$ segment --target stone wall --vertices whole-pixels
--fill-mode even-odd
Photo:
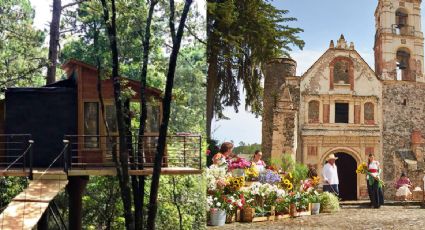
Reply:
[[[412,145],[411,141],[412,133],[416,130],[425,131],[425,84],[416,82],[394,81],[385,81],[383,84],[383,116],[383,160],[383,179],[387,184],[392,185],[399,177],[402,171],[409,171],[413,172],[413,170],[408,170],[405,159],[409,158],[400,152],[412,151]],[[386,186],[385,193],[385,197],[392,197],[395,193],[394,186]],[[423,174],[417,173],[412,173],[411,181],[418,181],[422,179]],[[408,155],[415,161],[417,157],[413,154]],[[416,162],[419,167],[423,166],[423,159],[422,162]]]

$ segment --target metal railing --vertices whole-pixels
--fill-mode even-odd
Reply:
[[[414,26],[402,25],[393,24],[392,27],[392,33],[398,35],[405,35],[414,36],[415,34],[415,28]]]
[[[27,171],[29,168],[29,176],[31,180],[33,176],[33,146],[34,142],[31,138],[31,134],[0,134],[0,167],[3,168],[2,173],[4,173],[12,169],[18,169],[19,172],[21,168],[24,173],[28,172]]]
[[[119,135],[113,135],[109,136],[101,135],[66,135],[64,140],[69,141],[69,146],[66,154],[64,167],[65,171],[75,169],[106,167],[116,167],[113,160],[114,154],[119,160]],[[162,164],[163,167],[182,167],[202,169],[201,153],[202,143],[202,137],[199,135],[168,135],[167,142]],[[157,150],[157,145],[158,135],[146,135],[140,138],[137,136],[126,136],[127,142],[128,162],[130,169],[140,169],[153,167]],[[139,140],[143,140],[143,149],[139,144]]]

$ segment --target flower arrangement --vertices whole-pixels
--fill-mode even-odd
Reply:
[[[257,168],[256,169],[255,165],[251,164],[251,167],[245,169],[245,175],[250,179],[254,179],[259,177],[259,172]]]
[[[229,205],[228,206],[227,211],[230,212],[236,211],[238,209],[242,209],[246,203],[245,198],[243,193],[235,193],[225,196],[224,197],[224,202]]]
[[[245,181],[245,179],[242,175],[242,177],[235,177],[231,176],[227,178],[226,183],[225,191],[229,193],[232,192],[240,190],[243,186]]]
[[[288,173],[283,175],[282,174],[281,179],[280,186],[288,191],[291,191],[293,189],[293,185],[292,180],[293,178],[291,173]]]
[[[356,172],[358,174],[365,174],[369,176],[368,182],[370,186],[371,185],[375,182],[373,181],[376,180],[378,181],[378,185],[381,189],[384,185],[385,187],[385,184],[380,178],[375,176],[371,174],[368,170],[367,164],[364,162],[357,167]]]
[[[366,174],[368,170],[367,165],[364,161],[363,163],[362,163],[357,167],[356,172],[358,174]]]
[[[301,181],[300,192],[310,193],[314,188],[312,181],[313,180],[307,179]]]
[[[220,192],[216,192],[216,193],[207,196],[207,206],[208,210],[213,209],[217,209],[226,210],[226,203],[224,199],[225,196],[221,193]]]
[[[223,168],[211,168],[206,170],[207,190],[210,191],[214,191],[220,189],[224,189],[227,183],[226,178],[226,170]]]
[[[260,174],[259,177],[259,181],[262,183],[275,184],[281,182],[281,177],[275,172],[271,170],[266,170],[266,171]]]
[[[231,160],[230,161],[228,165],[228,168],[230,171],[234,169],[243,169],[247,168],[251,166],[251,162],[248,161],[243,158],[239,157],[238,157]]]

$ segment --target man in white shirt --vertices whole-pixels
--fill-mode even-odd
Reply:
[[[327,162],[324,166],[322,171],[322,175],[324,180],[323,191],[326,192],[330,192],[335,194],[335,195],[339,196],[339,191],[338,186],[339,182],[337,170],[337,167],[334,160],[338,159],[334,154],[330,154],[326,160]]]

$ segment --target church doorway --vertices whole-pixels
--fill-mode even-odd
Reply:
[[[346,153],[340,152],[335,154],[338,158],[336,161],[338,172],[339,184],[340,198],[343,200],[357,200],[357,177],[356,173],[357,163],[355,159],[350,155]]]

